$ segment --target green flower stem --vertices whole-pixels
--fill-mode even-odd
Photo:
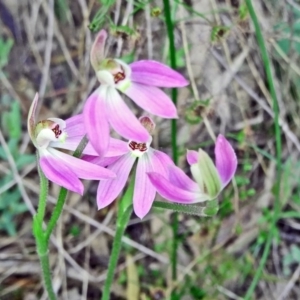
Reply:
[[[43,275],[44,280],[44,284],[50,300],[56,300],[56,296],[53,289],[52,284],[51,275],[51,271],[49,261],[49,251],[47,250],[48,246],[49,245],[45,245],[45,250],[44,254],[39,254],[39,258]]]
[[[154,207],[172,210],[177,212],[189,214],[197,216],[206,217],[210,217],[214,215],[218,212],[218,208],[219,209],[217,200],[212,200],[207,202],[206,206],[190,205],[181,204],[175,203],[163,202],[159,201],[155,201],[152,206]]]
[[[282,168],[281,163],[282,147],[281,138],[281,134],[279,122],[279,107],[274,83],[271,64],[268,53],[266,47],[265,42],[259,23],[256,13],[251,0],[245,0],[250,16],[254,25],[258,44],[263,62],[269,88],[272,99],[273,108],[274,114],[274,124],[276,147],[277,178],[277,182],[274,190],[275,196],[274,211],[271,225],[271,229],[266,242],[261,260],[257,269],[254,277],[244,299],[247,300],[251,299],[257,285],[262,274],[263,269],[266,263],[271,247],[272,242],[276,229],[276,223],[278,219],[280,212],[280,185]]]
[[[122,238],[124,234],[125,230],[130,218],[132,211],[132,204],[134,185],[135,180],[131,180],[130,184],[122,199],[118,202],[119,206],[117,216],[117,225],[110,257],[109,262],[107,275],[101,299],[104,300],[110,300],[110,294],[111,286],[113,282],[114,274],[117,264],[122,244]]]
[[[51,276],[51,272],[49,263],[48,250],[48,245],[45,239],[43,228],[43,221],[45,213],[47,197],[48,193],[48,182],[38,163],[38,171],[40,179],[40,192],[38,209],[36,214],[33,219],[33,234],[35,238],[36,242],[37,251],[39,258],[41,266],[44,283],[45,288],[48,294],[49,300],[55,300],[56,298],[52,285]]]
[[[169,0],[163,0],[164,7],[164,11],[165,19],[169,41],[169,49],[170,63],[172,68],[175,69],[177,68],[176,57],[176,51],[174,39],[174,25],[171,16],[171,11],[170,4]],[[177,279],[177,253],[178,243],[177,239],[178,225],[178,213],[176,212],[173,216],[172,228],[173,232],[173,241],[171,257],[172,273],[172,279],[175,280]],[[173,158],[175,165],[178,161],[177,138],[177,123],[175,118],[171,122],[171,139]],[[177,104],[177,89],[172,89],[172,100],[176,107]]]
[[[56,300],[56,296],[53,289],[52,285],[51,276],[51,271],[49,261],[49,253],[48,249],[50,236],[62,211],[65,200],[67,193],[67,189],[61,188],[58,199],[57,204],[50,219],[49,224],[44,233],[43,226],[43,221],[45,213],[46,208],[46,204],[48,192],[48,181],[42,171],[38,164],[38,170],[40,178],[40,194],[38,207],[37,212],[33,219],[33,232],[36,242],[37,247],[37,251],[41,265],[43,278],[46,291],[50,300]],[[88,140],[85,136],[81,141],[74,153],[73,156],[78,157],[81,155],[84,149],[88,142]]]
[[[48,192],[48,188],[49,184],[48,180],[45,176],[41,169],[39,164],[37,164],[38,172],[40,180],[40,188],[39,203],[36,217],[42,229],[42,226],[44,218],[46,208],[46,204]]]
[[[68,191],[67,189],[63,188],[61,188],[59,194],[57,202],[47,226],[46,230],[44,234],[45,235],[45,239],[48,245],[50,237],[62,212],[63,208],[66,198]]]

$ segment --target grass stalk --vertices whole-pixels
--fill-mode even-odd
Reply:
[[[281,161],[282,149],[281,132],[279,122],[279,108],[272,70],[272,67],[260,25],[258,19],[257,15],[253,6],[252,0],[245,0],[250,16],[254,25],[257,41],[261,55],[265,71],[270,92],[272,99],[272,107],[274,114],[274,129],[275,133],[276,155],[276,160],[277,174],[276,183],[274,191],[275,195],[274,209],[270,233],[267,239],[259,265],[256,271],[253,279],[250,285],[244,298],[245,300],[249,300],[252,296],[259,281],[261,277],[263,269],[265,265],[270,252],[271,247],[274,234],[276,230],[276,225],[280,212],[280,185],[282,169]]]
[[[174,24],[172,20],[171,13],[171,9],[169,0],[163,0],[164,8],[164,13],[167,30],[168,37],[169,41],[169,54],[171,67],[175,69],[177,68],[176,57],[176,51],[174,39]],[[171,255],[172,277],[174,281],[177,279],[177,254],[178,242],[177,238],[178,226],[178,214],[176,211],[173,216],[172,226],[173,236],[172,251]],[[176,165],[178,161],[177,138],[177,123],[175,118],[171,122],[171,140],[173,160]],[[171,92],[173,102],[177,107],[177,89],[173,88]]]

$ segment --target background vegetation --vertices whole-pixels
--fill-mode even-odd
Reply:
[[[81,112],[84,101],[97,84],[89,59],[89,51],[96,32],[105,27],[110,33],[108,56],[119,57],[129,63],[137,59],[153,59],[170,64],[176,60],[178,70],[189,79],[191,86],[178,90],[177,101],[180,118],[177,123],[178,164],[188,172],[184,149],[203,148],[213,155],[212,135],[221,133],[231,140],[238,155],[239,167],[234,182],[219,196],[220,210],[214,218],[202,218],[179,214],[177,235],[178,249],[177,281],[171,281],[170,254],[172,250],[172,229],[174,214],[156,208],[142,221],[132,215],[126,234],[113,288],[112,299],[170,299],[207,299],[300,299],[299,279],[300,271],[300,187],[299,182],[300,120],[299,116],[300,72],[299,64],[300,46],[300,6],[296,1],[252,0],[272,65],[271,82],[267,76],[261,44],[257,42],[258,33],[253,24],[253,16],[243,0],[170,0],[174,29],[171,33],[176,49],[170,47],[165,12],[165,1],[119,0],[63,0],[35,1],[0,0],[0,285],[0,299],[46,299],[40,277],[40,268],[31,231],[32,218],[39,194],[39,184],[34,152],[26,128],[27,113],[36,90],[43,102],[40,112],[40,120],[53,116],[65,118]],[[51,261],[55,289],[61,299],[100,299],[115,228],[116,203],[98,212],[95,200],[97,182],[87,182],[84,198],[70,194],[62,217],[51,241]],[[153,146],[172,155],[170,122],[156,117],[157,127]],[[58,192],[58,186],[51,186],[48,209],[49,215]],[[278,99],[279,113],[277,117],[272,82]],[[138,116],[143,112],[131,102],[128,102]]]

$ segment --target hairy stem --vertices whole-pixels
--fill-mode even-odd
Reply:
[[[42,226],[43,221],[45,213],[46,208],[46,204],[48,192],[48,188],[49,184],[48,180],[45,176],[41,169],[39,164],[37,164],[38,172],[40,180],[40,187],[39,204],[38,206],[36,218],[38,219],[40,225]]]
[[[66,198],[68,191],[67,189],[63,188],[61,188],[59,194],[57,202],[55,207],[53,211],[47,227],[45,233],[45,239],[48,244],[51,235],[62,212],[63,208]]]
[[[155,201],[152,206],[154,207],[172,210],[177,212],[184,213],[192,215],[206,217],[210,217],[214,215],[218,212],[219,207],[218,206],[218,201],[216,200],[212,200],[207,202],[206,206],[193,205],[187,204],[189,205],[182,204],[165,202],[159,201]]]
[[[125,230],[130,218],[132,211],[132,204],[134,185],[135,180],[132,179],[129,186],[122,199],[119,201],[119,205],[117,217],[117,226],[112,248],[111,255],[109,261],[108,270],[101,300],[110,300],[110,294],[111,286],[113,282],[114,274],[117,264],[122,244],[122,238],[124,234]]]
[[[106,279],[104,289],[103,288],[102,300],[109,300],[110,298],[110,292],[111,286],[113,282],[114,274],[117,264],[122,244],[122,241],[121,241],[132,212],[132,208],[130,206],[123,214],[119,215],[118,216],[118,222],[112,248],[111,254],[110,256],[108,270]]]
[[[49,262],[49,258],[48,245],[45,239],[43,228],[43,221],[46,207],[46,203],[48,192],[48,181],[41,170],[38,164],[38,170],[40,177],[40,193],[38,209],[37,213],[33,219],[33,234],[35,238],[37,250],[37,254],[38,254],[41,266],[42,271],[42,275],[45,289],[47,292],[50,300],[55,300],[56,296],[53,289],[51,278],[51,272]]]

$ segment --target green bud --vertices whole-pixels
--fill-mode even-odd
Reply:
[[[198,162],[191,166],[191,171],[193,176],[195,180],[199,185],[201,190],[210,198],[208,199],[213,199],[217,197],[221,190],[222,186],[220,178],[217,170],[213,162],[207,153],[200,149],[199,148],[199,153]]]

